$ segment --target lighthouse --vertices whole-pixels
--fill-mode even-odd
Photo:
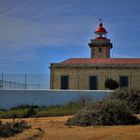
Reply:
[[[105,28],[104,29],[103,24],[101,21],[97,28],[95,32],[94,32],[96,37],[95,38],[90,40],[89,46],[91,49],[91,58],[110,58],[110,50],[112,47],[112,42],[111,44],[110,39],[107,39],[107,32]]]
[[[50,75],[51,79],[50,81],[51,89],[58,89],[85,90],[106,90],[105,84],[106,80],[110,78],[119,82],[120,88],[132,88],[140,90],[140,85],[139,87],[140,79],[140,58],[110,58],[110,51],[112,47],[112,43],[111,43],[110,39],[107,38],[107,31],[104,27],[102,22],[100,21],[95,30],[95,36],[91,39],[89,43],[88,43],[91,50],[91,57],[89,58],[69,58],[59,63],[51,63],[50,69],[51,74]]]

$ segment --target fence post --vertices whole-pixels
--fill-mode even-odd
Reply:
[[[106,91],[105,83],[107,78],[106,77],[106,73],[105,75],[104,79],[105,77],[104,86],[104,87]]]
[[[3,72],[2,74],[1,77],[2,75],[1,85],[1,89],[3,89],[3,79],[4,81],[3,76]]]
[[[78,83],[77,87],[79,91],[79,83],[80,85],[79,80],[79,69],[77,67],[78,75],[78,77],[77,78],[78,82],[77,85]]]
[[[27,74],[25,74],[25,89],[27,89]]]
[[[12,82],[10,80],[10,89],[12,89]]]

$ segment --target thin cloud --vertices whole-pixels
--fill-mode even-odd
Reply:
[[[67,7],[69,7],[73,5],[75,5],[81,2],[83,0],[78,0],[72,3],[67,4],[60,7],[58,7],[47,12],[44,12],[38,15],[31,17],[32,20],[35,19],[39,18],[44,16],[58,11]]]
[[[75,23],[64,24],[63,22],[56,24],[55,23],[47,25],[46,24],[37,22],[33,20],[28,21],[26,20],[14,18],[4,17],[0,22],[0,28],[1,32],[0,37],[0,63],[4,61],[22,61],[26,62],[34,60],[38,57],[38,49],[45,48],[47,47],[48,49],[60,46],[64,48],[64,47],[68,48],[69,45],[73,46],[74,45],[78,45],[77,43],[82,42],[77,40],[82,33],[81,32],[85,32],[84,27],[82,31],[81,29],[79,34],[76,30]],[[79,25],[83,19],[83,17],[77,21],[77,25]],[[81,24],[82,27],[85,25]],[[73,26],[70,25],[74,24]]]
[[[0,14],[0,18],[1,18],[8,15],[18,11],[18,10],[22,8],[20,7],[16,7],[18,8],[11,9],[4,12]]]
[[[25,68],[28,63],[33,64],[35,61],[35,65],[39,64],[43,64],[43,56],[44,58],[45,64],[51,60],[64,59],[63,55],[67,57],[64,52],[67,51],[70,57],[77,56],[80,47],[85,47],[85,52],[79,54],[79,56],[86,56],[86,51],[90,51],[87,44],[90,39],[93,35],[93,32],[96,27],[97,22],[94,20],[102,15],[106,22],[105,26],[109,34],[109,38],[115,40],[115,41],[119,40],[113,52],[113,57],[130,57],[133,49],[134,57],[139,56],[139,52],[137,51],[140,45],[139,44],[138,35],[140,31],[139,28],[130,28],[133,27],[139,27],[138,22],[132,22],[138,19],[139,7],[138,3],[128,0],[128,5],[123,5],[121,0],[115,1],[115,5],[111,0],[104,1],[102,2],[98,0],[86,0],[88,1],[80,0],[68,0],[70,1],[62,0],[27,0],[21,1],[17,0],[9,1],[4,0],[1,2],[0,17],[0,67],[8,71],[10,66],[9,65],[18,62],[15,66],[11,65],[11,68],[15,67],[16,68],[21,66],[25,64]],[[69,16],[62,11],[66,12],[70,11]],[[35,71],[32,67],[29,71]],[[130,47],[132,42],[134,42],[132,47]],[[128,10],[129,6],[133,9]],[[56,55],[52,55],[55,53],[56,51]],[[46,17],[48,15],[49,19]],[[57,13],[61,12],[61,14]],[[135,4],[132,6],[130,5]]]

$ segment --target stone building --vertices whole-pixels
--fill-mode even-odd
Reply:
[[[50,88],[53,89],[67,89],[88,90],[95,90],[99,89],[101,90],[105,89],[105,81],[107,78],[111,78],[118,81],[120,86],[120,87],[140,89],[140,58],[110,58],[110,49],[113,47],[111,42],[109,41],[111,40],[106,37],[107,32],[104,27],[102,23],[101,22],[95,32],[96,36],[95,38],[90,40],[89,46],[91,50],[91,58],[71,58],[59,63],[51,63],[50,70]]]

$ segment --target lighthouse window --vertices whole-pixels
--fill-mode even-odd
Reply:
[[[126,87],[127,89],[129,82],[128,76],[120,76],[120,87],[122,88]]]
[[[97,90],[98,88],[98,77],[96,76],[90,76],[89,79],[89,90]]]
[[[61,86],[60,88],[63,89],[68,89],[69,87],[69,76],[65,75],[67,76],[61,76],[61,84],[60,82]]]
[[[99,48],[99,52],[102,52],[102,50],[103,49]]]

